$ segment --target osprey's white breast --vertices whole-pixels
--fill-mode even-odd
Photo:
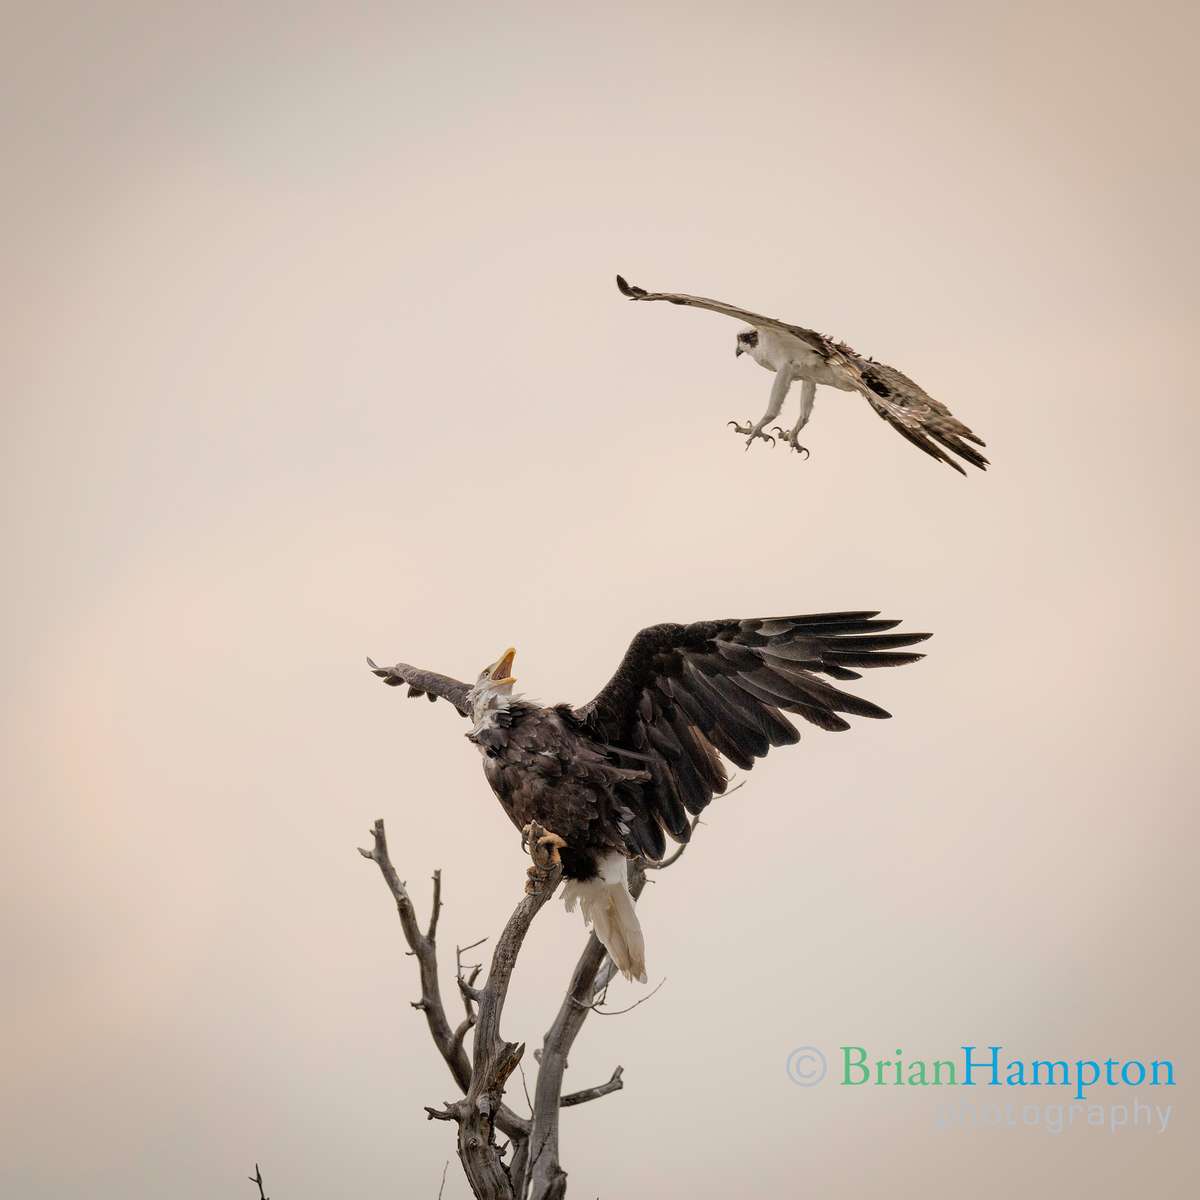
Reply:
[[[766,369],[775,372],[785,367],[790,368],[793,377],[844,390],[853,390],[853,385],[840,369],[830,366],[822,356],[799,338],[770,329],[760,329],[757,343],[749,352],[754,361]]]
[[[768,329],[760,329],[756,345],[750,350],[750,354],[759,365],[771,371],[777,371],[786,364],[795,368],[822,364],[822,358],[800,339]]]

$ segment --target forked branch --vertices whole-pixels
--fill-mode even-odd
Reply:
[[[421,997],[412,1006],[424,1013],[431,1037],[460,1090],[465,1094],[471,1085],[471,1065],[463,1044],[467,1029],[452,1029],[447,1017],[439,985],[436,940],[437,916],[441,906],[440,870],[434,874],[433,911],[426,931],[422,931],[411,899],[390,858],[384,823],[380,818],[372,827],[373,847],[369,850],[359,848],[359,854],[376,863],[395,901],[404,938],[418,963]],[[495,1114],[495,1124],[509,1138],[525,1138],[528,1134],[531,1122],[502,1105]]]

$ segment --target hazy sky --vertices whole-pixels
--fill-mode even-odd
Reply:
[[[871,606],[935,632],[926,662],[859,685],[896,718],[805,740],[760,765],[642,902],[654,999],[625,1017],[589,1022],[572,1057],[567,1087],[588,1087],[624,1064],[625,1091],[564,1115],[563,1160],[578,1195],[831,1196],[1185,1195],[1196,1174],[1195,522],[1197,254],[1196,19],[1188,5],[863,5],[137,5],[10,7],[3,54],[3,294],[4,682],[0,1191],[20,1198],[248,1197],[256,1159],[276,1199],[435,1194],[453,1134],[421,1112],[454,1090],[415,1012],[416,978],[377,872],[354,853],[379,815],[423,909],[432,868],[445,871],[444,951],[497,930],[519,894],[525,862],[450,709],[406,703],[367,675],[364,654],[470,676],[512,642],[521,687],[546,701],[590,699],[638,627],[657,621]],[[937,1130],[933,1090],[793,1086],[784,1063],[797,1045],[935,1058],[971,1042],[1023,1056],[1175,1059],[1168,1131]],[[855,397],[821,390],[806,438],[812,460],[741,442],[723,423],[761,413],[771,380],[733,350],[735,325],[717,315],[624,303],[611,283],[617,270],[645,286],[702,292],[825,330],[910,373],[987,439],[995,470],[964,480],[911,449]],[[538,1045],[582,941],[582,925],[554,904],[538,919],[514,983],[504,1033]],[[468,1195],[454,1163],[445,1196]]]

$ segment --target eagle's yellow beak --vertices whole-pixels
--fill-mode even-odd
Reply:
[[[510,685],[516,682],[515,677],[511,674],[516,652],[515,647],[509,647],[492,666],[489,670],[490,682],[496,686]]]

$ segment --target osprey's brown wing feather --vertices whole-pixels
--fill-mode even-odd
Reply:
[[[804,342],[814,350],[824,355],[834,349],[833,343],[818,332],[704,297],[670,293],[651,293],[628,282],[619,274],[616,279],[619,290],[629,299],[641,301],[665,301],[672,304],[701,308],[735,318],[757,327],[773,329],[790,335]]]
[[[951,452],[981,470],[986,470],[989,460],[973,447],[986,445],[970,428],[956,418],[945,405],[931,397],[918,385],[897,369],[859,356],[849,346],[839,345],[843,355],[854,366],[851,375],[856,387],[869,402],[877,414],[908,440],[928,454],[965,475],[963,468],[947,451]]]

